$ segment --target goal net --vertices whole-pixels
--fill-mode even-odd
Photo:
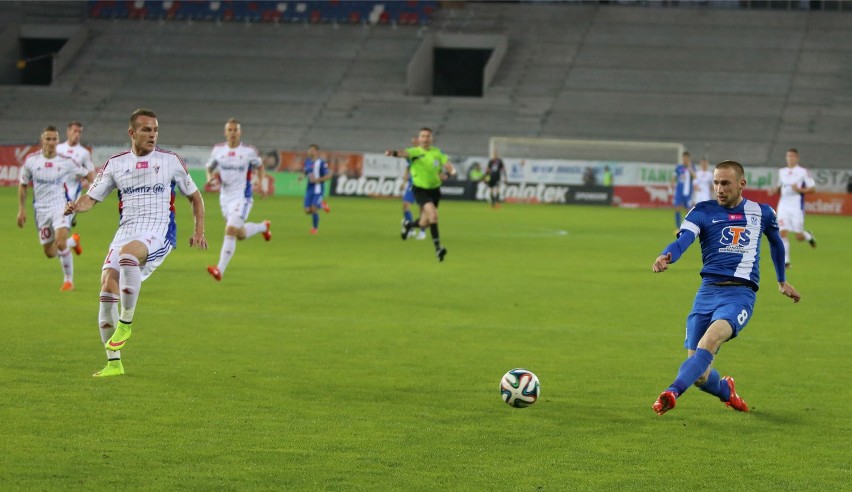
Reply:
[[[526,137],[490,137],[489,142],[489,155],[496,154],[502,158],[613,161],[651,163],[675,163],[680,162],[684,146],[678,143],[621,141],[559,139]]]

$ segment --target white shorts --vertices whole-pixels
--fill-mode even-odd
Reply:
[[[43,245],[55,241],[56,230],[60,228],[70,228],[70,218],[64,215],[64,210],[60,209],[52,211],[44,210],[39,211],[34,209],[35,220],[40,242]]]
[[[141,233],[128,238],[114,240],[110,245],[109,250],[101,270],[112,269],[119,271],[119,260],[121,247],[132,241],[139,241],[146,245],[148,252],[146,262],[141,268],[143,281],[149,277],[159,265],[161,265],[173,248],[171,243],[166,240],[166,238],[153,233]]]
[[[791,208],[780,208],[778,211],[777,218],[780,230],[784,231],[788,231],[796,233],[800,233],[804,232],[804,211],[798,208]]]
[[[226,226],[239,228],[243,228],[253,205],[253,200],[242,197],[238,199],[228,200],[220,200],[220,204],[223,216],[226,221]]]

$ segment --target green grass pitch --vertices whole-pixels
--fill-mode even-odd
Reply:
[[[24,230],[16,228],[16,189],[0,189],[2,267],[0,271],[0,490],[437,490],[840,490],[852,483],[850,281],[852,218],[808,216],[819,243],[817,250],[795,242],[789,280],[804,296],[798,306],[778,293],[766,243],[762,263],[763,281],[754,316],[742,336],[722,348],[715,366],[736,378],[739,391],[754,411],[741,415],[693,387],[663,418],[650,409],[658,393],[671,382],[685,354],[682,343],[684,321],[699,281],[700,251],[696,244],[666,274],[651,274],[653,258],[673,237],[672,211],[508,204],[495,211],[480,203],[443,202],[440,233],[449,253],[444,264],[436,261],[430,241],[399,240],[400,201],[331,198],[332,213],[322,215],[319,236],[311,236],[300,198],[257,198],[250,218],[273,220],[273,240],[266,244],[260,236],[239,243],[222,283],[213,282],[204,267],[217,262],[224,229],[216,195],[206,195],[208,252],[186,247],[192,224],[188,201],[177,198],[179,247],[143,286],[130,341],[123,352],[126,376],[99,380],[90,375],[105,364],[97,327],[100,266],[117,225],[115,195],[78,219],[84,254],[75,258],[76,291],[62,294],[59,261],[45,259],[34,231],[31,206]],[[499,400],[499,378],[514,366],[533,370],[541,379],[542,397],[533,407],[515,410]]]

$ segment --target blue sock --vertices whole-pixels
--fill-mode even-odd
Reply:
[[[314,213],[313,212],[312,217],[313,228],[318,228],[319,222],[319,215],[318,213]]]
[[[413,215],[410,210],[405,210],[404,213],[404,219],[409,222],[413,220]]]
[[[719,374],[716,369],[712,369],[706,381],[700,388],[701,390],[718,397],[722,401],[728,401],[730,398],[730,391],[728,385],[722,382]]]
[[[680,367],[677,377],[668,390],[681,395],[709,368],[713,360],[713,354],[706,350],[698,348],[693,356],[687,358]]]
[[[681,213],[679,210],[675,212],[675,216],[676,228],[679,228],[681,225]]]

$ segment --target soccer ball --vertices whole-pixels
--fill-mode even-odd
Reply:
[[[522,368],[518,368],[508,371],[502,378],[500,386],[501,396],[504,402],[516,408],[523,408],[531,405],[536,402],[540,394],[540,385],[538,377],[530,371]]]

